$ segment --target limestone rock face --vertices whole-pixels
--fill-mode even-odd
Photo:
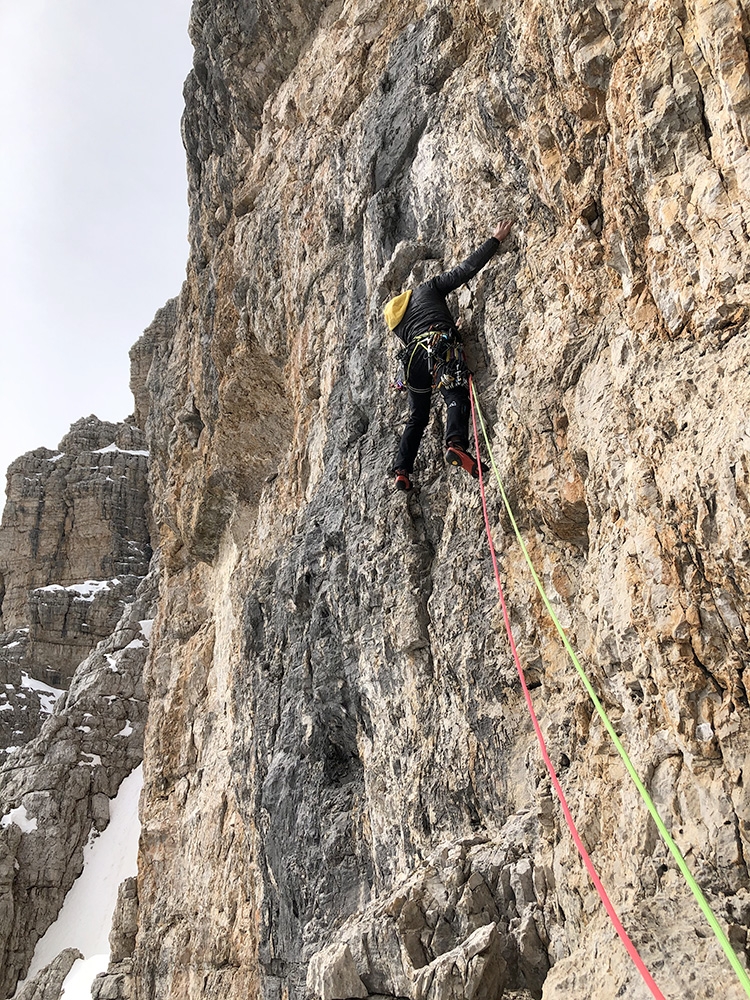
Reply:
[[[397,3],[393,0],[277,3],[195,0],[190,28],[196,52],[183,125],[190,181],[191,249],[186,284],[133,349],[133,387],[147,436],[160,571],[159,628],[144,679],[149,701],[137,924],[132,955],[120,954],[119,990],[140,1000],[310,996],[497,997],[523,990],[546,1000],[606,1000],[647,995],[593,890],[550,789],[503,632],[475,481],[444,465],[440,404],[419,453],[416,494],[394,495],[388,476],[406,407],[388,388],[396,351],[380,315],[387,297],[464,257],[508,214],[517,221],[503,252],[455,300],[499,470],[538,573],[625,746],[744,964],[750,911],[748,635],[750,629],[749,218],[750,4],[745,0],[542,0]],[[738,999],[745,995],[669,856],[546,616],[493,486],[487,502],[513,627],[547,745],[583,839],[626,927],[666,997]]]
[[[78,667],[68,692],[64,692],[34,739],[22,747],[13,749],[0,769],[0,996],[11,996],[19,978],[25,977],[36,943],[56,917],[67,893],[83,867],[83,850],[92,832],[104,830],[109,822],[109,800],[115,796],[122,780],[141,763],[147,705],[141,679],[153,622],[156,576],[147,576],[110,635]],[[55,994],[47,971],[23,987],[34,1000],[58,1000],[64,971]]]
[[[31,981],[25,984],[16,994],[16,1000],[59,1000],[62,993],[63,984],[74,963],[85,956],[75,949],[66,949]]]
[[[61,442],[57,452],[41,448],[18,459],[9,467],[7,500],[0,529],[0,757],[11,747],[22,745],[35,735],[57,696],[68,687],[76,667],[98,643],[110,635],[148,568],[151,553],[148,524],[147,454],[143,432],[131,423],[113,424],[90,417],[79,420]]]
[[[141,430],[132,424],[112,424],[90,417],[77,422],[61,442],[57,452],[41,448],[18,459],[9,467],[7,497],[0,534],[0,573],[2,577],[2,625],[6,630],[28,624],[28,593],[50,585],[64,587],[90,580],[110,580],[119,576],[145,576],[149,559],[145,479],[148,459]]]

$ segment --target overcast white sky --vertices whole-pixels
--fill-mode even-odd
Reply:
[[[122,420],[132,412],[128,351],[161,305],[181,290],[187,256],[187,214],[185,158],[180,136],[183,83],[192,63],[192,49],[186,34],[191,0],[0,0],[0,37],[3,43],[0,79],[0,506],[4,503],[5,471],[12,458],[39,446],[55,447],[74,420],[92,413],[107,420]]]

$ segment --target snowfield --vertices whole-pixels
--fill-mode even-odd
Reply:
[[[142,767],[138,766],[122,783],[116,797],[110,801],[110,823],[101,835],[91,838],[84,850],[84,866],[82,872],[68,893],[58,917],[37,944],[28,977],[33,977],[66,948],[78,948],[85,960],[76,962],[65,980],[62,996],[67,1000],[90,1000],[92,983],[98,973],[106,970],[109,959],[109,936],[119,885],[124,879],[137,874],[137,856],[140,827],[138,815],[138,801],[143,782]]]

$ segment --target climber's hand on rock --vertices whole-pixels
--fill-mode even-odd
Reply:
[[[497,240],[502,241],[507,237],[513,224],[513,219],[505,219],[500,221],[493,235]]]

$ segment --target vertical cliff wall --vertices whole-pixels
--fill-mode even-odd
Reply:
[[[85,844],[109,824],[110,804],[122,781],[141,762],[146,703],[141,681],[153,612],[158,574],[147,576],[151,557],[148,524],[147,455],[143,433],[132,421],[114,424],[90,416],[75,423],[56,450],[41,448],[16,460],[9,468],[7,498],[0,530],[0,997],[14,996],[18,980],[26,976],[38,940],[53,923],[69,889],[82,870]],[[67,950],[38,979],[32,977],[19,995],[20,1000],[58,1000],[63,980],[78,954]]]
[[[195,0],[190,24],[195,51],[184,122],[190,184],[191,250],[186,284],[133,350],[134,392],[148,438],[161,570],[160,606],[146,678],[148,701],[137,937],[119,983],[136,998],[360,996],[493,997],[521,987],[546,1000],[647,995],[601,909],[559,814],[538,755],[496,607],[475,482],[443,465],[439,405],[420,454],[415,495],[393,495],[388,473],[405,408],[388,389],[394,353],[380,316],[384,299],[417,280],[422,262],[448,267],[486,237],[500,215],[516,217],[515,238],[456,301],[497,458],[538,571],[630,754],[744,962],[748,927],[748,532],[748,385],[749,7],[745,0],[398,3],[380,0],[269,4]],[[494,493],[489,502],[513,623],[547,740],[584,839],[623,920],[667,998],[741,997],[740,987],[664,848],[544,614]]]
[[[148,569],[151,556],[148,522],[147,454],[143,432],[133,422],[109,423],[92,416],[76,421],[55,451],[44,447],[18,458],[8,469],[7,498],[0,527],[0,759],[4,760],[8,749],[24,745],[37,734],[56,699],[67,689],[77,665],[113,630]]]

